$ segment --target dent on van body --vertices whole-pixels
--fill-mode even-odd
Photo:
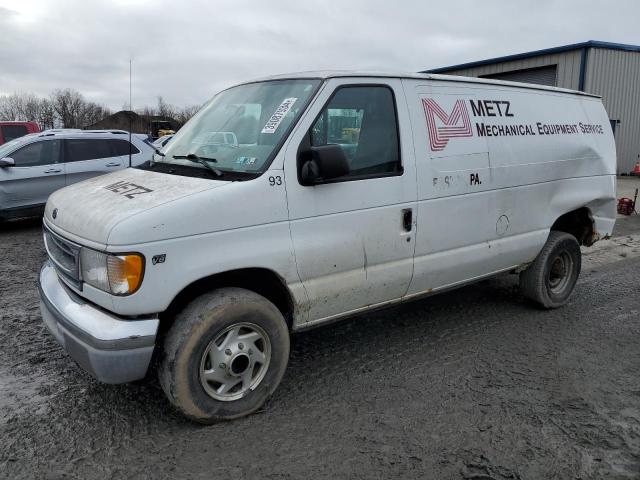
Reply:
[[[606,129],[608,119],[601,102],[594,98],[492,85],[457,85],[444,81],[426,83],[418,80],[403,80],[407,94],[417,154],[418,210],[418,228],[413,279],[408,294],[419,294],[462,283],[471,279],[524,265],[534,260],[546,241],[551,227],[563,214],[587,207],[594,222],[593,235],[585,244],[611,233],[615,216],[615,143]],[[510,110],[494,108],[496,101],[508,106]],[[604,128],[581,128],[585,125],[602,125]],[[491,105],[490,110],[478,106]]]

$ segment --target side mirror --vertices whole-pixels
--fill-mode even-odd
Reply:
[[[341,177],[348,174],[350,170],[348,161],[344,152],[341,146],[336,144],[328,144],[330,145],[315,146],[311,147],[311,159],[302,164],[300,175],[303,185],[307,186],[314,185],[323,181],[329,180]]]
[[[0,159],[0,168],[12,167],[15,166],[15,162],[13,158],[7,157]]]

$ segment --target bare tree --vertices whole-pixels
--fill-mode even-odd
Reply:
[[[28,93],[15,93],[11,95],[0,97],[0,120],[11,121],[34,121],[41,123],[43,116],[43,109],[47,110],[47,103],[35,95]],[[53,121],[47,121],[45,125],[51,125]]]
[[[157,110],[153,107],[145,106],[143,107],[136,110],[136,111],[139,115],[148,116],[156,116],[158,115]]]
[[[161,117],[170,118],[175,118],[177,112],[174,106],[169,104],[164,101],[162,96],[157,96],[157,115]]]
[[[201,106],[199,105],[191,105],[184,108],[178,111],[175,118],[180,125],[183,125],[200,110]]]
[[[23,94],[21,102],[22,118],[26,121],[37,121],[40,113],[40,99],[36,95],[32,94]]]
[[[44,98],[39,100],[39,111],[37,121],[41,129],[43,130],[55,128],[56,124],[56,116],[54,107],[52,101],[46,98]]]
[[[180,126],[184,125],[192,116],[200,110],[201,105],[193,105],[182,108],[166,103],[162,96],[157,96],[157,107],[146,106],[136,109],[136,113],[145,116],[156,116],[168,118],[175,120],[178,124]]]
[[[24,102],[21,94],[14,93],[14,94],[6,96],[0,98],[0,119],[7,121],[25,121],[24,116],[24,107],[23,109]]]
[[[80,123],[82,127],[86,127],[95,123],[110,115],[111,115],[111,111],[107,108],[101,105],[97,104],[93,102],[86,102],[83,106],[80,113]]]
[[[96,103],[87,101],[80,92],[68,88],[53,91],[48,98],[43,98],[31,93],[16,93],[0,97],[0,120],[9,121],[36,121],[42,130],[60,127],[65,128],[83,128],[101,120],[112,113],[107,107]],[[136,110],[138,114],[148,116],[158,116],[173,119],[181,126],[189,120],[201,107],[196,105],[180,108],[165,102],[162,96],[157,96],[157,106],[145,106]],[[128,104],[123,107],[124,111],[129,108]]]
[[[52,93],[51,98],[52,104],[58,118],[63,128],[79,128],[83,125],[81,125],[83,109],[85,101],[82,95],[77,91],[70,89],[65,89],[63,90],[56,90]]]

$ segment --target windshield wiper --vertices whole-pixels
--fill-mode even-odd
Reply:
[[[155,163],[155,159],[154,156],[157,155],[161,157],[165,157],[165,154],[160,151],[160,149],[156,148],[153,144],[149,143],[147,144],[152,148],[154,152],[150,161],[151,166],[152,165]]]
[[[216,177],[221,177],[225,174],[220,170],[211,166],[208,162],[217,162],[215,158],[200,157],[195,154],[191,153],[187,155],[174,155],[173,158],[176,159],[185,159],[197,163],[201,164],[216,175]]]
[[[186,155],[174,155],[173,158],[178,159],[197,160],[201,160],[213,162],[217,163],[217,159],[213,158],[203,157],[201,157],[193,153],[190,153]]]

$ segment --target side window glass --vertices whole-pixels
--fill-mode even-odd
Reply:
[[[66,139],[66,149],[65,162],[72,162],[96,159],[107,158],[114,156],[111,151],[109,140],[103,139]]]
[[[1,127],[3,137],[5,142],[8,142],[16,138],[22,137],[28,133],[26,126],[20,125],[6,125]]]
[[[26,167],[53,164],[58,163],[59,159],[60,145],[60,140],[44,140],[38,142],[32,143],[23,147],[10,155],[10,157],[14,159],[17,167]]]
[[[391,89],[383,86],[362,86],[360,87],[341,87],[333,96],[310,130],[309,135],[311,146],[317,146],[331,144],[341,145],[350,164],[349,178],[381,174],[401,173],[397,122],[393,95]]]
[[[127,140],[117,139],[112,140],[108,140],[112,148],[112,156],[128,156],[131,151],[131,155],[140,153],[139,149]]]

